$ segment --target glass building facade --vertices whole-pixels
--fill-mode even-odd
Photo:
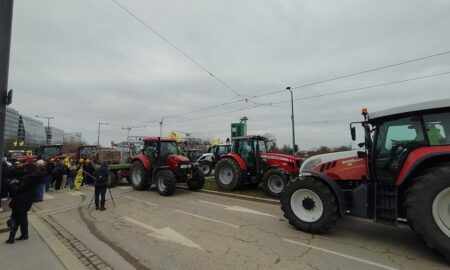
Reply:
[[[25,145],[32,146],[36,146],[41,145],[46,143],[46,134],[44,126],[42,122],[34,118],[29,117],[24,115],[19,115],[19,126],[18,135],[19,141],[24,141]]]
[[[5,123],[4,144],[10,144],[16,141],[17,141],[19,125],[19,112],[16,110],[12,108],[7,107],[6,111],[5,122]]]

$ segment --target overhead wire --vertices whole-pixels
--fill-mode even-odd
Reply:
[[[235,89],[218,77],[192,57],[184,51],[177,46],[172,42],[153,27],[135,14],[129,9],[116,0],[112,0],[114,3],[124,11],[134,18],[152,32],[172,47],[186,58],[208,74],[226,88],[233,92],[236,96],[240,96],[240,93]]]

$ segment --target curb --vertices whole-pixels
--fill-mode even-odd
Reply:
[[[40,221],[36,215],[30,215],[29,220],[31,224],[35,229],[38,233],[43,241],[45,242],[55,255],[60,260],[67,270],[80,270],[87,269],[63,243],[48,229],[44,223]]]
[[[275,205],[280,205],[280,204],[279,200],[262,198],[253,196],[243,195],[239,194],[222,192],[209,190],[205,189],[200,189],[196,191],[205,193],[212,194],[219,196],[233,198],[242,199],[250,201],[263,203]],[[184,186],[177,186],[177,188],[186,189],[184,190],[189,190],[189,188]]]

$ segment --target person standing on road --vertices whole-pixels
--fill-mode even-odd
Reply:
[[[65,175],[65,170],[66,170],[64,165],[63,160],[60,160],[55,167],[52,172],[53,177],[55,182],[55,190],[57,191],[61,191],[61,187],[63,178],[64,173]]]
[[[7,199],[10,195],[9,189],[10,173],[10,169],[6,160],[6,158],[4,158],[2,164],[1,186],[0,203],[0,212],[4,211],[3,210],[2,205],[2,201],[6,201]]]
[[[109,171],[107,162],[103,162],[100,167],[101,168],[96,169],[93,174],[94,178],[95,192],[95,200],[96,210],[100,210],[102,211],[106,210],[105,205],[105,198],[106,190],[108,185],[108,181]],[[100,201],[99,199],[100,196]]]
[[[43,200],[44,193],[45,189],[47,176],[46,169],[45,165],[46,165],[44,160],[39,160],[36,162],[37,168],[41,176],[40,182],[36,190],[35,198],[35,202],[42,202]]]
[[[24,174],[23,170],[22,165],[19,161],[16,161],[11,171],[11,178],[14,179],[20,179]]]
[[[93,174],[95,170],[95,168],[91,160],[87,159],[84,164],[83,167],[84,172],[86,172],[84,175],[83,179],[83,183],[89,185],[93,184],[94,180],[92,177]]]
[[[27,163],[23,166],[25,175],[18,180],[17,179],[13,179],[10,185],[12,194],[12,198],[9,206],[12,211],[11,216],[11,220],[13,220],[13,227],[6,243],[13,244],[17,240],[27,240],[29,236],[28,231],[28,223],[27,212],[31,209],[35,196],[36,189],[40,182],[42,177],[38,170],[36,165],[32,163]],[[19,238],[15,239],[15,235],[20,226],[21,234]]]
[[[46,168],[47,172],[47,176],[46,191],[47,191],[51,188],[49,187],[53,187],[54,183],[53,175],[52,174],[53,170],[55,167],[55,163],[53,158],[48,162],[47,163]]]
[[[74,189],[74,180],[77,174],[77,165],[72,161],[69,168],[68,177],[69,186],[71,191]]]

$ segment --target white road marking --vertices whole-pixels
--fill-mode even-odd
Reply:
[[[53,199],[56,197],[46,194],[45,192],[43,198],[45,200]]]
[[[309,248],[327,253],[345,258],[356,261],[374,266],[385,269],[392,270],[398,270],[398,268],[391,267],[374,262],[362,259],[348,255],[330,250],[318,247],[288,239],[282,239],[285,241],[294,244]]]
[[[121,217],[131,223],[135,224],[141,227],[150,231],[152,232],[148,234],[147,235],[147,236],[160,239],[166,241],[174,242],[175,243],[204,251],[204,249],[189,239],[180,234],[172,229],[167,227],[162,229],[158,229],[146,224],[133,219],[127,216]]]
[[[129,196],[124,196],[124,197],[135,201],[142,202],[142,203],[154,206],[159,205],[156,203],[149,202],[142,200]]]
[[[74,196],[85,195],[85,193],[77,191],[63,191],[66,193]]]
[[[186,212],[179,210],[173,210],[175,211],[184,214],[194,217],[209,221],[221,224],[230,226],[234,228],[240,228],[240,226],[229,223],[224,222],[219,220],[214,219],[202,216],[187,212]]]
[[[271,217],[278,218],[278,217],[273,215],[261,212],[247,208],[246,208],[239,206],[232,206],[224,205],[206,201],[199,200],[200,203],[203,203],[217,206],[226,208],[225,209],[225,210],[232,211],[247,213],[258,215],[266,216]]]

